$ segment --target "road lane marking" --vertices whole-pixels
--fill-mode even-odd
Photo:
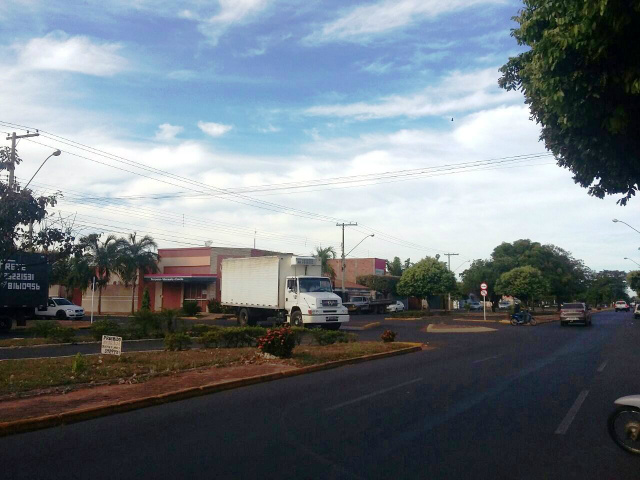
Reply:
[[[564,435],[568,430],[571,424],[578,412],[582,404],[586,398],[590,390],[583,390],[578,396],[574,403],[561,423],[555,432],[555,434]]]
[[[493,359],[496,359],[502,356],[502,354],[486,358],[473,361],[473,365],[474,364],[482,362]]]
[[[597,372],[603,372],[608,362],[609,361],[604,361],[599,367],[597,370]]]
[[[391,387],[373,392],[339,404],[333,406],[325,409],[325,412],[333,411],[342,407],[354,404],[361,401],[374,397],[405,386],[422,381],[423,379],[422,377],[416,379],[399,384]]]

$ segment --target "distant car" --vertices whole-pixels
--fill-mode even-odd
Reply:
[[[591,309],[584,303],[566,303],[561,306],[560,316],[561,326],[565,326],[571,323],[582,323],[586,326],[591,326],[592,322],[592,316]]]
[[[508,301],[500,301],[498,304],[498,309],[501,310],[507,310],[511,307],[511,303]]]
[[[469,303],[469,310],[474,311],[482,310],[483,308],[482,304],[478,301],[473,301]]]
[[[405,310],[405,308],[404,303],[400,301],[396,301],[396,302],[389,305],[386,308],[388,312],[401,312]]]
[[[640,318],[640,303],[637,303],[634,312],[634,319],[636,319]]]
[[[36,308],[34,314],[36,318],[55,318],[63,320],[66,319],[82,319],[84,316],[84,309],[81,307],[74,304],[65,298],[55,297],[50,297],[46,306],[41,306]]]
[[[627,303],[627,302],[623,300],[620,300],[615,302],[615,312],[617,312],[623,310],[628,312],[630,311],[630,307]]]

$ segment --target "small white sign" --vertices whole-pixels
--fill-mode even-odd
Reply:
[[[483,282],[480,286],[482,290],[487,290],[488,285],[486,284],[488,283]]]
[[[120,356],[122,351],[122,337],[103,335],[102,337],[101,354],[116,355]]]
[[[485,289],[481,290],[481,292],[480,292],[483,297],[486,297],[487,295],[487,290],[483,290]]]

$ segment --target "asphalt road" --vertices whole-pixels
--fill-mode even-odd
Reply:
[[[401,333],[440,347],[433,350],[285,379],[137,411],[0,439],[3,478],[125,478],[146,479],[169,478],[302,478],[539,479],[543,478],[584,479],[639,479],[640,459],[623,452],[607,437],[606,420],[617,397],[640,392],[640,363],[638,359],[640,324],[629,313],[597,313],[591,328],[553,324],[530,327],[499,326],[495,332],[472,334],[428,334],[397,324]]]

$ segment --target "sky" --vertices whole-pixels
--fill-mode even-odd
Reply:
[[[370,2],[270,0],[134,0],[70,1],[16,0],[0,8],[0,132],[20,134],[39,128],[41,137],[19,140],[17,177],[24,185],[50,153],[60,148],[30,183],[37,193],[63,193],[48,222],[72,226],[78,235],[94,232],[151,234],[162,248],[211,245],[249,247],[308,254],[318,246],[340,249],[342,221],[359,224],[345,228],[345,247],[350,256],[412,259],[457,252],[450,264],[460,274],[472,259],[488,258],[496,245],[523,238],[564,248],[592,268],[630,270],[640,261],[640,235],[613,217],[640,229],[637,200],[622,208],[613,196],[597,200],[573,182],[571,172],[558,167],[539,140],[539,126],[532,121],[522,93],[502,91],[497,84],[500,66],[525,49],[509,35],[521,3],[514,0],[375,0]]]

